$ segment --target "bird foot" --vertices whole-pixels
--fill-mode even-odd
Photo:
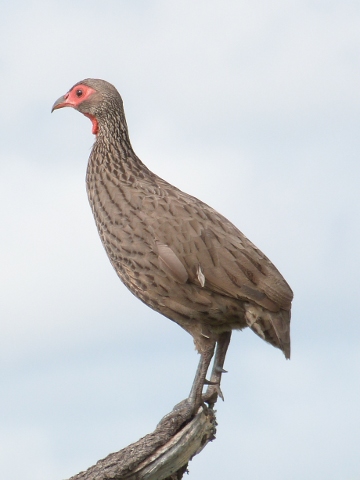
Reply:
[[[208,388],[204,395],[202,397],[202,401],[208,403],[208,405],[212,407],[216,402],[219,396],[223,402],[224,400],[224,396],[221,390],[220,385],[219,383],[215,383],[213,382]]]
[[[172,411],[165,415],[159,422],[158,427],[163,424],[170,421],[178,423],[179,425],[184,423],[191,419],[196,413],[200,405],[196,405],[196,402],[190,398],[187,398],[180,402],[174,406]]]
[[[216,382],[205,379],[204,381],[204,385],[215,385],[218,383]]]

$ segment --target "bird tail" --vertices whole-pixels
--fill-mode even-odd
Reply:
[[[257,305],[247,303],[245,306],[246,307],[245,318],[248,325],[259,337],[283,351],[286,359],[290,359],[290,311],[280,310],[277,312],[272,312]]]

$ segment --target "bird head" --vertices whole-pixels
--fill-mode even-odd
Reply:
[[[51,111],[65,107],[71,107],[86,115],[93,123],[92,133],[96,135],[99,131],[99,123],[106,121],[109,111],[123,110],[122,100],[120,95],[114,86],[104,80],[96,79],[88,79],[80,81],[76,84],[64,95],[57,99],[53,106]]]

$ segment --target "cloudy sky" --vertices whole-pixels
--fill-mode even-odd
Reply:
[[[1,76],[0,151],[0,472],[8,480],[66,479],[154,429],[159,419],[188,394],[198,360],[190,335],[137,301],[118,280],[100,243],[86,196],[84,176],[93,139],[90,121],[69,108],[50,115],[51,104],[77,81],[92,76],[113,82],[123,96],[132,145],[139,156],[157,174],[208,203],[232,220],[279,268],[295,292],[292,321],[292,359],[287,363],[281,353],[248,331],[234,334],[225,366],[229,372],[223,380],[224,403],[218,403],[218,439],[190,463],[190,479],[304,480],[360,480],[360,390],[359,251],[360,3],[354,0],[234,1],[46,0],[1,2],[0,25]]]

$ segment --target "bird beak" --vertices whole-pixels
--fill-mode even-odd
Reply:
[[[59,109],[65,107],[73,107],[73,105],[69,102],[67,102],[68,94],[69,93],[67,93],[56,100],[52,107],[51,113],[52,112],[57,109]]]

